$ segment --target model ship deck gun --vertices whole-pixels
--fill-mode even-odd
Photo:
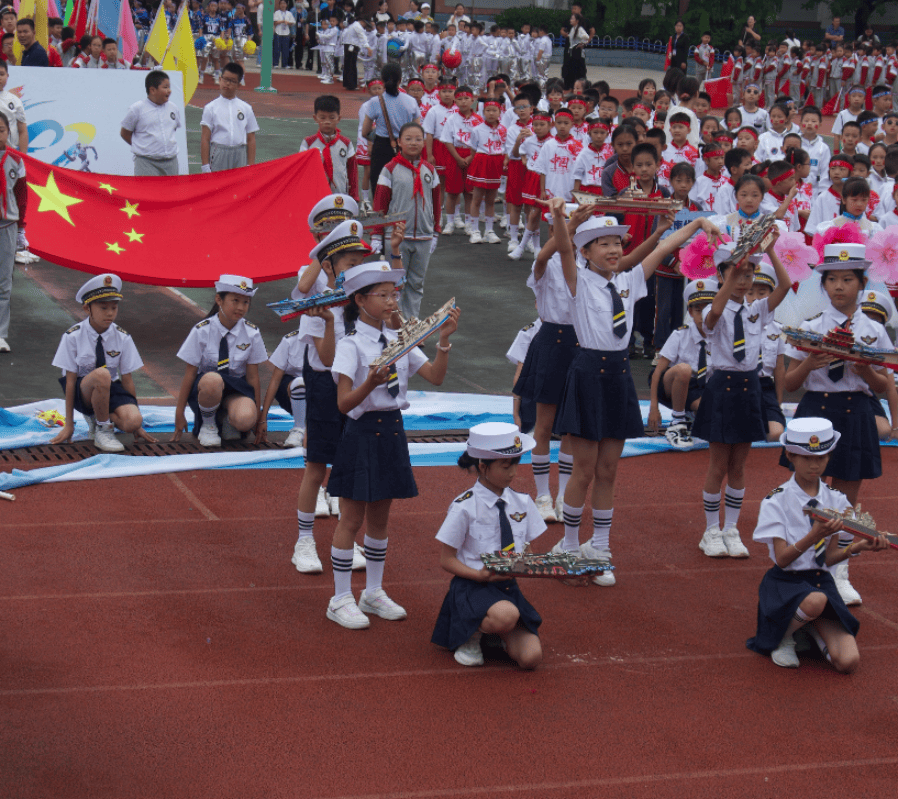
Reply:
[[[498,574],[506,574],[510,577],[523,577],[552,578],[566,580],[579,578],[585,583],[593,576],[615,569],[608,560],[587,559],[573,553],[551,553],[541,554],[510,552],[481,553],[481,559],[487,569]]]
[[[881,535],[885,536],[891,548],[898,550],[898,535],[877,530],[875,522],[870,514],[862,511],[859,503],[855,508],[849,508],[841,513],[831,509],[804,507],[804,513],[814,520],[825,522],[837,519],[841,520],[843,529],[852,534],[870,540],[874,540]]]
[[[453,297],[432,315],[423,320],[412,317],[405,322],[397,332],[398,336],[396,340],[387,345],[380,356],[371,363],[376,368],[391,365],[421,343],[440,328],[449,319],[450,311],[455,308],[455,298]]]
[[[343,283],[343,273],[336,278],[334,289],[327,289],[321,293],[297,300],[287,299],[265,305],[270,308],[280,317],[281,321],[285,322],[300,316],[313,308],[326,307],[335,307],[348,304],[349,299],[342,287]]]
[[[651,198],[637,185],[635,177],[631,177],[630,187],[622,191],[614,197],[604,197],[585,192],[575,191],[571,193],[574,201],[581,205],[588,206],[593,206],[609,214],[620,214],[665,215],[671,211],[681,211],[684,206],[682,202],[668,198]]]
[[[857,343],[853,331],[844,327],[837,327],[824,334],[791,327],[783,327],[783,333],[787,342],[799,350],[810,353],[820,353],[833,356],[839,359],[889,368],[898,371],[898,351],[874,348],[863,342]]]

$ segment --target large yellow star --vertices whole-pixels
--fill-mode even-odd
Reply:
[[[58,214],[71,225],[75,226],[68,212],[68,207],[83,202],[83,200],[64,195],[57,186],[54,175],[50,172],[45,186],[41,186],[34,183],[27,183],[30,187],[40,198],[40,204],[38,208],[38,212],[52,211]]]
[[[108,183],[99,183],[98,188],[105,190],[111,195],[117,189]]]
[[[129,219],[135,216],[140,215],[138,211],[138,203],[133,203],[133,204],[126,200],[126,204],[125,207],[120,209],[123,212],[127,214]]]
[[[123,233],[127,236],[131,242],[135,242],[142,243],[142,237],[146,234],[136,232],[132,226],[131,231]]]
[[[124,248],[120,246],[116,241],[112,243],[106,243],[107,250],[115,253],[116,254],[121,254],[121,252],[124,252]]]

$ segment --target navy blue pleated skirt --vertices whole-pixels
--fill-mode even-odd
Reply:
[[[872,410],[875,416],[888,419],[888,417],[879,399],[875,396],[870,396],[869,398]]]
[[[528,434],[532,432],[535,426],[536,416],[536,403],[532,400],[524,398],[520,398],[519,409],[519,415],[521,423],[521,431]]]
[[[622,440],[644,436],[644,427],[627,351],[603,351],[580,348],[569,369],[563,395],[556,414],[554,432],[558,435],[569,434],[595,442],[607,438]]]
[[[847,481],[854,481],[879,478],[882,474],[882,468],[879,436],[870,396],[863,392],[809,392],[804,394],[795,411],[794,418],[811,417],[820,417],[828,419],[842,436],[831,454],[824,475]],[[783,451],[779,463],[788,468],[792,468]]]
[[[334,464],[347,417],[340,413],[337,403],[337,389],[331,371],[317,371],[311,367],[306,359],[303,370],[306,389],[306,460],[313,463],[326,464]]]
[[[784,570],[775,565],[765,573],[759,588],[759,598],[757,632],[754,637],[747,640],[746,647],[763,655],[769,655],[781,642],[796,611],[803,600],[812,592],[823,592],[829,600],[821,617],[838,620],[850,635],[856,636],[860,623],[850,612],[839,594],[831,574],[826,569],[793,571]]]
[[[237,377],[230,374],[218,373],[224,381],[224,388],[222,396],[222,405],[226,397],[237,394],[255,400],[255,392],[253,388],[244,377]],[[203,375],[198,374],[195,379],[188,400],[188,405],[194,414],[193,435],[198,436],[202,424],[202,419],[198,402],[198,384]],[[220,406],[216,421],[220,433],[225,418]]]
[[[696,376],[693,374],[690,379],[687,391],[685,410],[690,411],[694,402],[701,399],[704,392],[704,387],[700,387]],[[662,377],[659,379],[658,392],[658,400],[659,404],[672,409],[673,404],[670,396],[665,387],[662,373]],[[655,367],[648,373],[647,383],[650,389],[655,369]]]
[[[298,375],[283,373],[275,395],[275,400],[280,407],[292,415],[293,411],[292,406],[292,401],[290,395],[290,385]]]
[[[138,405],[136,398],[124,389],[120,380],[112,381],[110,386],[109,405],[110,412],[124,405]],[[93,415],[93,410],[85,405],[81,391],[81,384],[85,377],[77,377],[75,386],[74,409],[84,415]],[[65,395],[67,377],[60,377],[59,381]]]
[[[545,322],[531,341],[522,369],[513,389],[513,394],[542,404],[559,405],[563,394],[568,370],[580,348],[573,325],[564,325]]]
[[[771,377],[760,377],[760,381],[762,396],[762,407],[766,425],[770,422],[777,422],[785,427],[786,421],[781,407],[777,398],[774,379]]]
[[[708,380],[692,428],[692,435],[708,442],[734,444],[766,440],[767,432],[763,411],[759,377],[756,370],[745,372],[738,371],[716,370]]]
[[[542,620],[538,613],[522,594],[516,580],[482,583],[456,576],[452,580],[447,594],[441,607],[432,637],[432,643],[453,650],[465,643],[478,628],[492,606],[501,600],[510,601],[516,606],[520,614],[520,621],[532,634],[537,634]]]
[[[358,419],[348,418],[335,458],[328,483],[328,493],[332,496],[367,502],[416,497],[418,492],[411,467],[407,440],[400,410],[367,412]]]

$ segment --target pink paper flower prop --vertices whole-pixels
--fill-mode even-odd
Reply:
[[[699,232],[688,245],[680,251],[680,269],[683,275],[690,281],[712,277],[717,274],[713,256],[716,248],[711,246],[704,232]],[[720,240],[724,242],[731,241],[727,235],[721,233]]]
[[[815,234],[813,238],[813,245],[817,252],[818,256],[816,263],[823,263],[825,245],[847,243],[867,244],[867,237],[853,221],[840,226],[832,226],[828,228],[821,234]]]
[[[875,281],[879,281],[891,284],[898,282],[898,226],[890,226],[882,230],[876,231],[867,244],[866,251],[867,258],[872,262],[869,271],[869,276]]]
[[[774,246],[774,250],[785,268],[793,284],[800,282],[811,274],[814,267],[819,262],[817,250],[813,247],[806,244],[804,235],[800,232],[790,232],[780,236]]]

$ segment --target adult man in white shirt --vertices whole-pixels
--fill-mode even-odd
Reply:
[[[224,66],[220,79],[220,96],[204,106],[201,124],[201,169],[203,173],[232,169],[254,164],[256,151],[256,133],[259,127],[251,106],[237,97],[238,86],[243,76],[243,66],[233,62]]]
[[[360,50],[368,56],[373,54],[368,42],[367,33],[367,27],[370,23],[356,20],[345,29],[343,33],[344,56],[343,73],[343,87],[350,91],[355,91],[358,87],[357,60]]]
[[[131,106],[121,124],[120,134],[123,140],[130,145],[134,156],[135,176],[178,175],[178,146],[175,134],[182,124],[180,107],[169,101],[171,89],[169,76],[164,71],[155,70],[148,73],[145,82],[147,97]]]

